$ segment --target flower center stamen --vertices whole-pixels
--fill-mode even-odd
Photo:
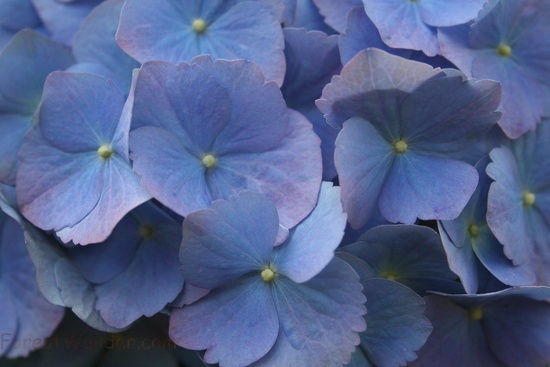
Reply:
[[[477,225],[473,224],[471,224],[468,228],[468,232],[471,238],[475,238],[479,235],[480,229]]]
[[[141,225],[139,229],[139,234],[141,238],[148,239],[154,237],[154,227],[150,225],[144,224],[145,225]]]
[[[205,168],[210,169],[216,166],[217,164],[217,159],[214,155],[210,154],[205,154],[202,159],[201,161]]]
[[[205,21],[202,19],[198,18],[193,20],[192,25],[193,30],[198,34],[202,34],[206,31],[207,27],[207,25]]]
[[[476,307],[469,309],[468,314],[471,320],[477,321],[481,320],[483,316],[483,312],[482,308],[478,306],[479,307]]]
[[[508,45],[504,43],[501,43],[497,48],[496,50],[499,56],[504,57],[508,57],[511,55],[512,51],[511,47]]]
[[[401,154],[408,150],[408,145],[404,140],[400,139],[393,143],[393,147],[396,153]]]
[[[276,273],[273,268],[269,267],[266,267],[261,273],[261,277],[265,282],[269,282],[273,280],[276,276]]]
[[[535,194],[529,191],[524,191],[522,194],[522,199],[524,208],[525,207],[531,207],[535,202],[536,198]]]
[[[110,145],[106,144],[104,144],[99,147],[97,151],[98,155],[104,160],[106,160],[112,157],[113,153],[113,151]]]

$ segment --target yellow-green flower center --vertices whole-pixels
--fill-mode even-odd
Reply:
[[[265,282],[269,282],[271,281],[276,277],[276,273],[273,268],[269,267],[266,267],[261,273],[261,277]]]
[[[476,307],[469,309],[468,314],[471,320],[477,321],[481,320],[483,316],[483,312],[482,308],[478,306],[479,307]]]
[[[525,207],[531,207],[535,202],[536,198],[535,194],[529,191],[524,191],[522,194],[522,199],[524,208]]]
[[[393,143],[393,147],[396,153],[401,154],[407,151],[408,147],[407,143],[403,140],[402,139],[398,140]]]
[[[511,47],[508,44],[502,43],[496,49],[498,55],[502,57],[508,57],[511,55],[512,51]]]
[[[217,164],[217,159],[214,155],[210,154],[205,154],[202,159],[201,161],[205,168],[210,169],[216,166]]]
[[[206,31],[207,27],[205,20],[198,18],[192,22],[192,27],[196,34],[202,34]]]
[[[480,229],[477,225],[473,224],[471,224],[468,228],[468,232],[471,238],[475,238],[479,235]]]
[[[97,151],[98,155],[104,160],[110,159],[113,154],[114,153],[110,145],[106,144],[104,144],[99,147]]]
[[[147,239],[152,238],[154,235],[154,227],[150,225],[146,224],[144,224],[140,226],[139,230],[139,234],[141,238]]]

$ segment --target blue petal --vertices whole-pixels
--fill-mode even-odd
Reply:
[[[0,282],[0,295],[3,307],[6,300],[6,315],[2,317],[0,322],[4,339],[11,339],[14,343],[11,348],[4,349],[8,346],[2,343],[0,354],[5,354],[9,358],[26,356],[33,350],[43,345],[43,341],[50,336],[63,317],[64,309],[48,302],[40,292],[36,282],[36,274],[31,260],[25,248],[23,232],[19,224],[0,210],[0,266],[2,270],[2,276]],[[25,340],[40,340],[41,344],[31,343],[25,344]],[[8,321],[4,317],[11,317],[14,321]]]
[[[97,300],[92,284],[86,281],[68,259],[64,258],[58,260],[53,268],[57,287],[59,288],[61,297],[65,306],[69,308],[82,320],[95,329],[108,332],[117,332],[122,331],[109,325],[101,318],[99,313],[94,307]]]
[[[500,99],[500,86],[497,82],[488,80],[464,80],[458,76],[440,78],[428,81],[415,90],[404,102],[401,111],[401,118],[403,122],[403,136],[411,150],[419,154],[436,154],[448,157],[460,159],[462,152],[476,146],[477,142],[483,141],[490,130],[496,123],[501,114],[494,112],[498,106]],[[488,152],[480,152],[479,158]]]
[[[335,258],[323,271],[306,283],[297,284],[283,277],[277,278],[272,289],[280,324],[279,334],[274,346],[265,357],[251,366],[304,366],[311,365],[332,367],[339,366],[350,361],[351,354],[359,342],[358,332],[364,331],[366,326],[362,316],[366,310],[363,305],[365,298],[361,291],[362,287],[358,281],[357,274],[343,261]]]
[[[425,297],[426,305],[426,315],[432,323],[433,331],[426,344],[418,353],[418,359],[408,365],[412,367],[439,367],[443,366],[450,367],[478,366],[491,367],[499,367],[503,365],[494,355],[491,351],[484,333],[484,327],[479,321],[473,320],[469,317],[469,310],[440,296],[430,295]],[[506,337],[504,334],[498,337]]]
[[[286,242],[275,249],[273,261],[278,273],[283,274],[296,283],[302,283],[309,280],[321,271],[333,259],[334,251],[338,246],[343,236],[347,216],[343,211],[340,199],[340,187],[332,187],[331,183],[322,183],[317,205],[308,217],[298,224],[290,234]]]
[[[407,286],[422,295],[429,290],[441,290],[456,293],[461,292],[461,285],[455,281],[456,275],[449,270],[446,257],[442,247],[440,238],[437,233],[429,228],[415,225],[383,225],[369,230],[361,237],[357,243],[343,247],[340,250],[351,254],[366,262],[375,272],[377,277],[395,280]]]
[[[365,12],[363,6],[352,9],[349,13],[346,32],[340,36],[339,45],[343,65],[348,62],[358,53],[365,48],[372,47],[380,49],[408,59],[412,54],[413,50],[397,49],[391,48],[384,43],[381,38],[377,28],[368,17]]]
[[[392,166],[394,159],[391,146],[368,121],[358,118],[352,118],[346,122],[336,141],[335,158],[335,164],[339,177],[340,184],[342,188],[342,201],[344,209],[348,216],[348,220],[353,228],[359,228],[367,223],[377,208],[377,200]]]
[[[154,7],[150,7],[150,2],[141,0],[126,1],[121,16],[120,26],[117,35],[117,42],[127,53],[139,61],[164,60],[174,63],[188,61],[201,54],[208,54],[217,59],[248,59],[259,65],[267,80],[273,80],[282,85],[285,69],[284,54],[283,55],[284,41],[280,24],[269,9],[258,2],[245,2],[237,0],[209,2],[207,6],[200,1],[189,1],[184,4],[171,0],[156,1]],[[192,25],[194,19],[203,19],[206,23],[206,30],[199,34],[194,31]]]
[[[23,142],[23,135],[32,127],[31,118],[30,116],[24,116],[16,114],[11,114],[7,115],[1,114],[0,117],[0,181],[13,185],[15,184],[17,161],[17,154]]]
[[[325,16],[325,22],[339,33],[343,33],[346,29],[347,19],[349,11],[354,8],[363,6],[362,0],[342,0],[338,1],[328,0],[312,0],[319,9],[321,15]]]
[[[109,325],[119,328],[126,327],[143,315],[149,317],[159,312],[176,297],[183,287],[183,278],[180,273],[180,263],[177,257],[177,251],[172,244],[163,242],[153,238],[143,240],[138,250],[134,255],[131,263],[125,271],[107,283],[96,286],[96,294],[98,298],[95,308]]]
[[[367,297],[367,305],[368,313],[364,316],[368,327],[366,331],[360,334],[361,338],[361,349],[377,367],[385,367],[402,366],[416,359],[415,351],[419,350],[425,343],[432,330],[431,322],[423,315],[425,307],[423,299],[410,289],[394,281],[383,279],[369,279],[361,282],[365,287],[364,292]]]
[[[422,21],[420,11],[421,5],[415,2],[398,0],[388,0],[381,2],[374,0],[363,0],[366,13],[377,27],[384,42],[391,47],[396,48],[403,48],[419,50],[423,51],[427,56],[436,56],[439,52],[439,47],[436,36],[436,29],[428,25]]]
[[[275,342],[279,328],[277,314],[270,287],[257,275],[251,275],[219,289],[214,290],[202,299],[188,306],[173,310],[170,320],[170,337],[175,343],[188,349],[199,350],[208,349],[203,359],[208,363],[220,363],[220,365],[229,367],[246,366],[263,357],[272,347]]]
[[[118,26],[121,9],[123,4],[123,0],[110,0],[102,3],[95,8],[83,22],[80,30],[76,33],[73,44],[73,53],[76,59],[80,63],[93,63],[101,65],[106,72],[101,74],[114,80],[124,93],[130,89],[132,70],[137,68],[141,65],[121,50],[115,40],[115,34]]]
[[[100,4],[103,0],[91,0],[83,2],[75,2],[65,3],[55,0],[32,0],[39,16],[42,21],[54,40],[61,42],[69,46],[71,45],[75,34],[79,29],[83,20],[94,8]]]
[[[368,106],[372,110],[376,110],[372,103],[364,104],[364,97],[367,93],[382,90],[398,90],[407,93],[411,92],[428,79],[444,75],[440,69],[435,69],[424,63],[408,60],[389,54],[384,51],[373,48],[363,50],[345,65],[340,75],[332,78],[331,83],[324,87],[322,97],[316,102],[319,109],[324,113],[328,123],[335,127],[340,128],[345,121],[352,117],[361,117],[371,121]],[[395,114],[394,110],[389,112]]]
[[[42,135],[51,145],[66,152],[96,151],[103,144],[111,143],[118,125],[124,103],[124,97],[120,90],[110,81],[97,75],[62,72],[55,72],[49,75],[45,83],[39,115],[39,124]]]
[[[464,0],[459,3],[442,0],[429,0],[419,3],[419,12],[420,16],[425,23],[435,27],[447,27],[466,23],[475,18],[482,9],[487,0]]]
[[[384,217],[393,222],[413,223],[418,219],[437,219],[448,220],[456,218],[467,204],[477,185],[478,176],[474,167],[460,161],[429,156],[418,155],[410,151],[396,157],[394,163],[383,188],[380,194],[379,203],[380,211]]]
[[[42,93],[44,82],[49,73],[56,70],[63,70],[71,65],[74,61],[69,49],[31,30],[23,30],[16,35],[1,53],[0,60],[0,97],[0,112],[5,113],[15,113],[30,116],[34,113],[39,104]]]
[[[233,197],[228,201],[219,200],[214,202],[212,209],[205,209],[191,213],[185,220],[183,226],[183,240],[180,252],[181,269],[185,279],[191,284],[203,288],[212,289],[228,283],[251,271],[259,273],[269,264],[273,247],[279,228],[278,216],[276,209],[272,203],[262,195],[256,193],[245,191]]]

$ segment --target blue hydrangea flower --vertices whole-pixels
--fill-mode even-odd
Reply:
[[[320,138],[323,163],[323,179],[330,182],[336,175],[336,170],[334,166],[334,145],[338,130],[327,124],[321,112],[317,108],[314,101],[321,96],[323,87],[329,82],[331,77],[339,73],[342,67],[338,50],[338,36],[330,36],[318,31],[307,31],[302,28],[284,28],[285,40],[285,51],[287,70],[281,90],[288,107],[295,109],[306,116],[313,126],[313,130]]]
[[[324,113],[328,123],[342,129],[336,140],[335,163],[342,189],[342,201],[352,227],[358,228],[366,224],[377,207],[385,218],[392,222],[414,223],[418,219],[454,219],[460,214],[476,187],[478,179],[476,169],[462,160],[485,154],[483,144],[475,145],[484,139],[499,117],[494,111],[499,104],[500,90],[498,82],[483,80],[466,80],[463,74],[453,70],[446,72],[415,61],[406,60],[377,49],[366,49],[353,58],[325,88],[317,106]]]
[[[178,344],[186,348],[198,350],[207,349],[204,359],[208,363],[218,363],[222,366],[302,366],[306,365],[337,366],[347,362],[359,340],[357,332],[365,330],[363,297],[356,272],[343,261],[332,256],[342,236],[346,220],[339,201],[339,190],[327,183],[322,186],[318,204],[311,214],[291,232],[286,243],[273,247],[278,231],[278,217],[276,207],[262,195],[252,192],[242,192],[228,201],[216,201],[211,209],[200,210],[189,215],[184,222],[184,237],[180,253],[184,277],[192,284],[212,290],[207,296],[188,306],[173,310],[170,322],[170,337]]]
[[[480,177],[478,186],[469,202],[457,219],[450,221],[439,221],[438,226],[444,248],[446,252],[450,268],[459,276],[464,287],[468,293],[477,293],[479,286],[479,267],[484,267],[502,282],[508,286],[535,285],[535,269],[528,263],[515,265],[505,256],[502,246],[494,236],[487,224],[487,200],[490,185],[493,181],[485,174],[485,170],[490,161],[487,155],[475,165]]]
[[[24,28],[41,29],[42,24],[31,1],[32,0],[5,0],[0,3],[0,49],[4,48],[15,34]]]
[[[282,85],[285,69],[285,61],[283,52],[284,40],[279,18],[272,10],[261,1],[226,0],[222,1],[186,0],[127,0],[122,11],[119,28],[116,38],[122,49],[141,63],[153,60],[165,60],[173,63],[188,62],[198,55],[208,54],[214,59],[245,59],[256,62],[268,80],[276,81],[278,85]]]
[[[4,50],[0,54],[0,182],[12,185],[15,184],[15,178],[17,162],[16,156],[23,142],[23,135],[31,128],[33,116],[40,102],[45,79],[50,72],[67,68],[74,62],[69,50],[57,43],[46,38],[31,30],[23,30],[16,35]]]
[[[550,339],[547,334],[550,329],[550,287],[516,287],[497,292],[478,295],[452,295],[440,294],[426,296],[426,315],[433,324],[433,331],[426,344],[419,352],[419,358],[407,366],[416,367],[447,367],[482,366],[486,367],[547,366],[550,362]]]
[[[72,71],[89,72],[101,75],[116,82],[118,87],[126,94],[129,92],[132,79],[132,70],[140,67],[139,63],[121,50],[115,39],[116,31],[118,27],[121,10],[124,0],[107,0],[96,7],[84,20],[79,30],[75,35],[72,48],[77,64],[72,66],[69,70]]]
[[[387,0],[383,1],[373,0],[363,0],[365,11],[368,16],[376,26],[384,42],[391,47],[420,50],[429,56],[434,56],[440,53],[437,37],[437,27],[447,27],[466,23],[475,18],[487,0],[464,0],[460,1],[434,0]]]
[[[550,230],[550,172],[547,158],[550,154],[550,120],[544,119],[535,132],[529,132],[505,146],[493,149],[490,154],[492,162],[487,166],[487,174],[496,181],[491,184],[488,195],[487,216],[487,223],[496,237],[504,246],[504,253],[514,264],[533,269],[536,274],[536,284],[550,285],[550,246],[548,240],[548,234]]]
[[[19,166],[16,179],[17,197],[22,214],[34,224],[44,230],[54,230],[63,242],[73,241],[76,245],[101,242],[106,239],[120,219],[132,209],[151,198],[148,193],[142,188],[130,165],[128,155],[128,133],[130,121],[130,108],[123,109],[125,101],[122,92],[110,81],[96,75],[79,73],[53,72],[46,80],[38,117],[39,123],[27,134],[19,155]]]
[[[196,210],[209,207],[214,199],[227,199],[243,189],[262,192],[277,205],[282,226],[292,228],[307,215],[315,204],[322,173],[320,143],[308,120],[297,112],[287,108],[277,85],[272,82],[266,82],[259,69],[249,61],[214,61],[206,55],[176,66],[167,62],[148,62],[142,66],[136,82],[130,142],[134,167],[144,186],[155,198],[184,217]]]
[[[416,225],[382,225],[369,230],[362,235],[356,243],[342,247],[338,250],[352,255],[366,262],[374,272],[375,277],[398,281],[418,293],[422,295],[428,291],[439,291],[451,293],[463,293],[462,287],[456,282],[457,276],[449,268],[439,235],[430,228]]]
[[[12,208],[8,206],[3,196],[0,195],[0,303],[2,307],[0,314],[0,356],[11,358],[27,356],[30,352],[43,346],[47,337],[48,338],[63,318],[64,308],[50,304],[40,292],[36,280],[36,273],[32,262],[26,249],[21,223],[21,219]]]
[[[31,0],[37,13],[49,34],[51,38],[68,46],[72,45],[74,35],[79,29],[84,19],[94,8],[104,0],[69,1],[49,0]]]
[[[179,270],[180,266],[177,254],[181,239],[181,225],[151,203],[146,203],[133,210],[123,218],[106,241],[86,247],[76,246],[65,248],[35,231],[29,234],[29,251],[36,264],[39,277],[44,280],[44,292],[52,302],[71,308],[76,315],[93,327],[101,330],[114,331],[125,328],[142,316],[150,317],[161,311],[169,303],[175,299],[182,290],[184,281]]]
[[[518,0],[490,0],[473,24],[440,29],[439,38],[443,55],[450,60],[469,77],[493,79],[502,83],[502,99],[499,109],[503,113],[499,124],[509,137],[516,138],[529,130],[534,130],[541,117],[550,115],[550,105],[547,101],[550,97],[550,72],[547,61],[550,56],[550,39],[544,35],[550,34],[550,3],[546,1]]]

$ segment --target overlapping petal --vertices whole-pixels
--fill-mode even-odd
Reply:
[[[251,192],[243,192],[227,201],[215,201],[212,208],[197,211],[189,215],[184,222],[184,233],[180,256],[183,275],[190,284],[204,288],[212,289],[229,283],[249,272],[254,271],[260,272],[270,261],[278,229],[278,217],[276,209],[272,203],[262,195]]]
[[[279,331],[279,323],[275,303],[271,295],[271,289],[261,278],[258,274],[250,274],[233,283],[212,291],[209,295],[191,305],[173,311],[170,321],[170,337],[178,344],[186,348],[198,350],[208,349],[204,357],[206,363],[218,363],[222,366],[232,367],[247,366],[265,355],[273,347]]]
[[[455,281],[456,275],[449,270],[441,242],[437,233],[429,228],[415,225],[382,225],[369,230],[361,237],[357,243],[343,247],[339,249],[365,261],[375,272],[377,277],[395,280],[407,286],[420,294],[424,294],[427,290],[446,290],[451,293],[461,293],[461,286]]]
[[[287,241],[273,251],[273,263],[276,267],[278,272],[288,277],[296,283],[303,283],[318,274],[332,260],[334,253],[343,236],[347,217],[342,208],[340,200],[340,187],[332,187],[332,184],[324,182],[321,187],[317,205],[313,210],[289,235]]]
[[[297,284],[285,278],[279,279],[272,289],[274,301],[276,305],[280,325],[279,334],[273,348],[267,355],[252,366],[297,366],[311,363],[324,366],[339,366],[349,361],[355,345],[359,344],[359,338],[357,334],[365,329],[365,322],[361,316],[365,311],[363,304],[365,300],[364,295],[359,291],[363,288],[358,281],[357,275],[348,264],[339,259],[335,258],[316,276],[303,284]]]

